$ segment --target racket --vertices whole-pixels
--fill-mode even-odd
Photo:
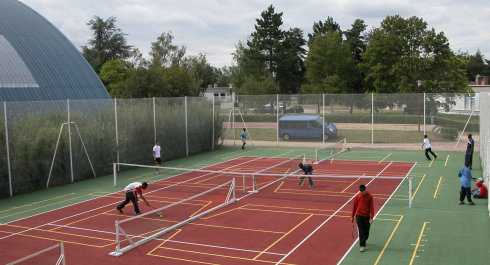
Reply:
[[[352,230],[351,228],[352,233],[352,237],[354,240],[354,222],[352,219]]]
[[[150,207],[155,214],[159,217],[163,217],[163,211],[160,210],[156,211],[157,209],[154,208],[150,206]]]
[[[303,186],[305,182],[305,178],[303,177],[301,180],[301,186]]]

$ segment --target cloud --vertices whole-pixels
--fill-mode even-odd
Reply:
[[[182,0],[178,1],[162,0],[69,0],[21,0],[26,4],[45,17],[58,28],[78,47],[85,44],[92,34],[85,23],[96,15],[105,19],[113,16],[117,18],[116,26],[127,34],[128,44],[134,45],[147,56],[150,49],[150,43],[155,41],[161,33],[172,31],[175,45],[187,45],[187,54],[194,55],[201,53],[206,54],[210,63],[215,66],[231,65],[235,44],[246,39],[255,29],[256,19],[272,4],[277,12],[283,12],[283,30],[296,27],[303,29],[305,38],[312,31],[313,22],[324,21],[330,16],[345,30],[350,28],[355,19],[363,19],[369,28],[378,26],[386,16],[399,15],[405,18],[416,16],[427,22],[429,28],[433,28],[438,32],[444,31],[449,40],[453,50],[467,50],[474,55],[479,47],[481,52],[490,59],[490,22],[490,2],[481,0],[466,2],[451,0],[435,0],[431,1],[413,0],[404,1],[394,0],[307,0],[299,2],[295,0],[251,0],[247,1],[231,0]]]

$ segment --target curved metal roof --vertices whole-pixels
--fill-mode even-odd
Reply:
[[[103,84],[89,64],[77,49],[61,32],[42,16],[26,5],[16,0],[0,0],[0,101],[34,101],[80,99],[107,99],[111,98]]]

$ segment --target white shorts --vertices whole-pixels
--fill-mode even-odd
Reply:
[[[246,140],[244,139],[241,140],[243,141],[241,142],[246,143]]]

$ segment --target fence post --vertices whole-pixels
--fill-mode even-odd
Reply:
[[[8,171],[9,187],[10,197],[14,196],[13,195],[12,186],[11,174],[10,161],[9,151],[8,130],[7,124],[8,126],[7,117],[7,108],[6,101],[4,101],[4,114],[5,132],[6,149],[7,155],[7,161]]]
[[[371,109],[372,113],[371,113],[372,115],[372,149],[374,149],[374,93],[372,93],[372,111]]]
[[[116,156],[117,163],[119,163],[119,153],[118,136],[118,125],[117,121],[118,117],[117,112],[117,98],[114,98],[115,118],[115,124],[116,142],[116,147],[117,151]],[[119,167],[118,168],[119,170]]]
[[[67,99],[67,105],[68,123],[68,135],[69,143],[70,161],[70,166],[71,182],[74,182],[73,167],[73,160],[72,147],[72,143],[71,134],[72,136],[71,129],[70,110],[70,101],[71,100]]]
[[[424,105],[424,111],[423,115],[424,125],[424,135],[426,135],[426,94],[425,91],[423,95],[424,99],[423,101]]]
[[[187,108],[187,96],[185,96],[185,118],[186,134],[186,156],[189,156],[188,149],[188,125]]]
[[[322,126],[323,131],[322,134],[323,144],[323,148],[325,148],[325,116],[324,118],[325,114],[325,94],[323,94],[323,110],[322,108],[323,116],[323,120],[324,124]]]
[[[276,98],[277,120],[276,127],[277,131],[276,134],[277,144],[277,148],[279,145],[279,104],[278,106],[279,100],[279,94],[276,94]]]
[[[214,118],[215,114],[215,98],[213,94],[212,101],[212,117],[213,115],[212,122],[213,120],[212,125],[212,149],[214,152],[214,145],[215,129],[215,116]]]
[[[153,97],[153,112],[154,128],[154,141],[155,143],[157,139],[156,132],[156,116],[155,101],[155,97]]]

